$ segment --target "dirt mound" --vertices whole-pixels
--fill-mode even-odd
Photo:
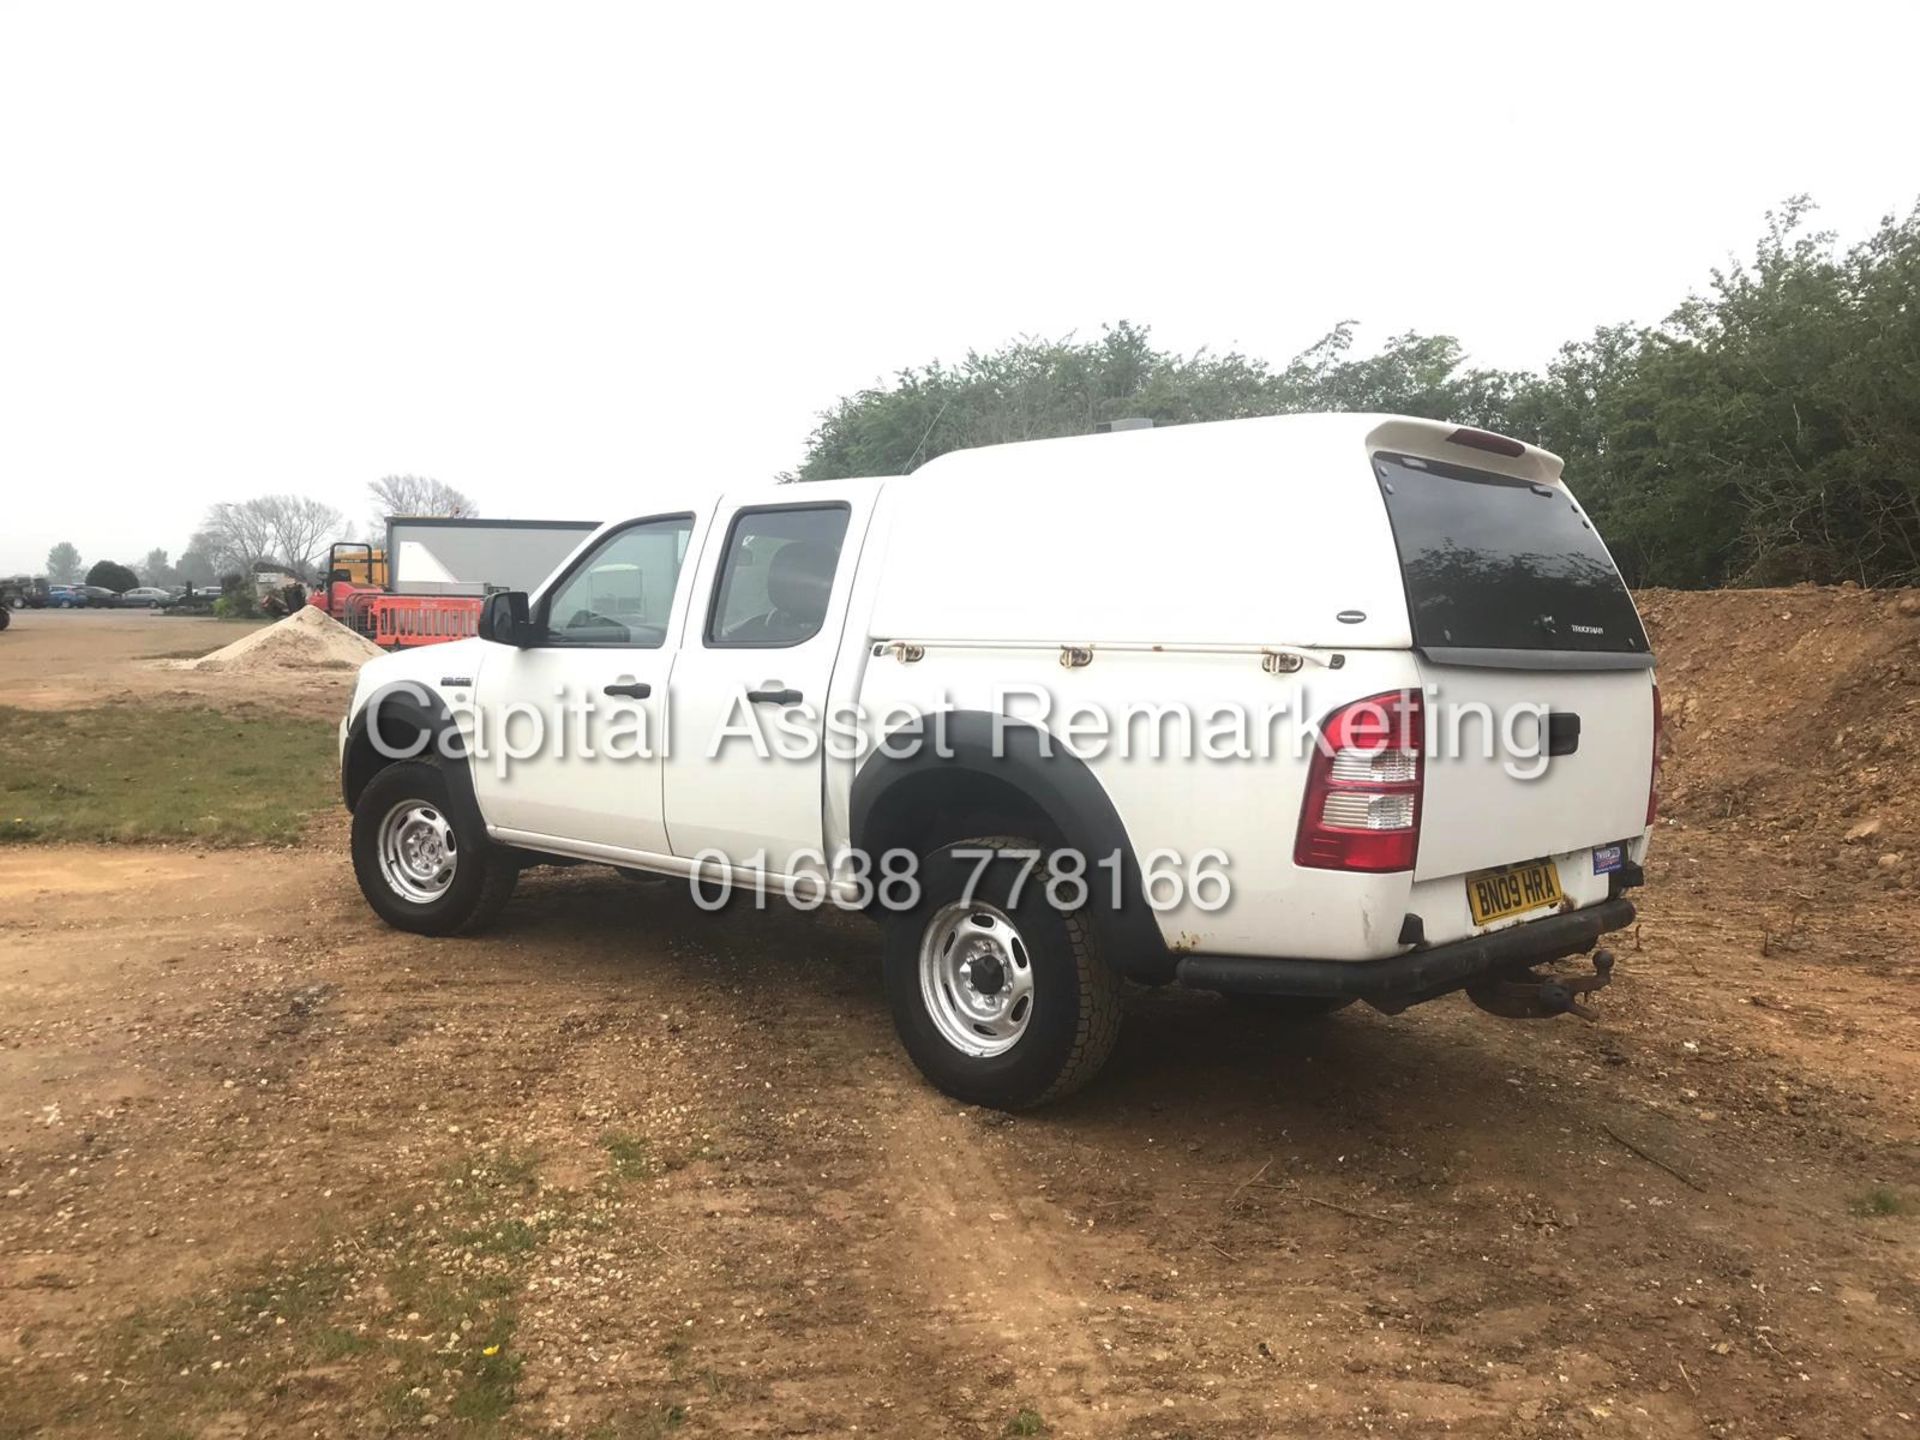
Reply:
[[[236,641],[196,660],[184,662],[181,668],[242,674],[289,669],[352,669],[383,653],[378,646],[311,606],[303,606],[279,622],[250,633]]]
[[[1920,740],[1920,592],[1807,587],[1709,592],[1643,591],[1637,597],[1657,654],[1667,728],[1663,813],[1679,820],[1800,837],[1808,845],[1800,858],[1886,871],[1890,877],[1920,873],[1920,790],[1910,778]]]

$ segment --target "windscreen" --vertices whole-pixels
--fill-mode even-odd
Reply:
[[[1383,451],[1373,461],[1398,548],[1416,646],[1444,650],[1585,652],[1645,656],[1648,643],[1626,588],[1595,530],[1560,487]]]

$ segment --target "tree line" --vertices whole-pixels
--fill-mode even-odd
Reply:
[[[1569,479],[1597,520],[1630,584],[1687,587],[1852,580],[1865,585],[1920,584],[1920,206],[1849,248],[1810,226],[1811,202],[1798,196],[1770,215],[1750,261],[1731,263],[1657,325],[1608,325],[1566,345],[1537,372],[1472,367],[1454,336],[1399,333],[1373,355],[1354,354],[1355,323],[1347,320],[1283,366],[1236,353],[1179,355],[1155,348],[1147,327],[1120,321],[1095,339],[1017,340],[996,350],[900,371],[891,385],[844,397],[822,415],[794,479],[904,473],[951,448],[1092,432],[1101,422],[1140,417],[1167,424],[1319,410],[1386,411],[1459,421],[1529,440],[1563,456]]]
[[[78,548],[66,540],[51,547],[46,562],[47,579],[54,584],[89,583],[120,591],[138,585],[211,587],[227,576],[245,576],[265,567],[281,571],[304,583],[314,584],[330,543],[354,538],[355,530],[340,510],[310,497],[290,494],[270,494],[243,501],[212,505],[176,561],[165,548],[154,548],[135,564],[98,559],[88,568]],[[366,485],[371,508],[367,534],[381,537],[388,517],[473,516],[479,512],[469,497],[455,487],[435,479],[407,474],[387,476]]]

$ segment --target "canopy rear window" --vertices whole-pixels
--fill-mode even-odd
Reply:
[[[1397,544],[1415,644],[1435,657],[1493,664],[1525,660],[1510,652],[1543,652],[1644,665],[1649,645],[1625,586],[1596,532],[1561,487],[1383,451],[1374,456],[1374,465]]]

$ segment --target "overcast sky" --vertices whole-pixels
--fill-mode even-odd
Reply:
[[[670,504],[678,485],[760,481],[798,462],[817,410],[904,365],[1131,317],[1173,348],[1234,347],[1281,362],[1345,317],[1362,321],[1362,344],[1408,328],[1456,333],[1479,363],[1533,366],[1599,322],[1657,319],[1731,253],[1747,254],[1767,208],[1797,190],[1816,196],[1824,223],[1852,239],[1920,194],[1913,93],[1920,6],[1693,7],[1145,5],[621,5],[0,3],[0,573],[41,569],[50,544],[70,538],[89,561],[180,549],[208,503],[280,490],[317,494],[364,522],[364,482],[390,472],[428,473],[466,489],[489,515],[600,519]]]

